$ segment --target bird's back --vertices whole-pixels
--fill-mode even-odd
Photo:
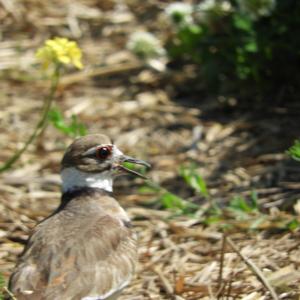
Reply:
[[[129,221],[125,212],[113,198],[105,195],[94,189],[70,195],[69,199],[65,200],[56,212],[38,225],[29,239],[15,271],[11,277],[9,287],[18,300],[77,300],[116,299],[117,295],[129,282],[134,271],[136,256],[136,241],[128,225]]]

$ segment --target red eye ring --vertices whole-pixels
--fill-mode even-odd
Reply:
[[[97,158],[102,159],[106,159],[111,153],[111,149],[109,147],[103,146],[105,147],[99,147],[96,152],[96,154]]]

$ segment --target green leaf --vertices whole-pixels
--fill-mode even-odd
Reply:
[[[4,299],[3,290],[6,285],[4,277],[2,273],[0,273],[0,300],[3,300]]]
[[[289,148],[287,152],[290,156],[292,158],[297,161],[300,161],[300,140],[296,140],[294,143],[294,145]]]
[[[145,185],[141,187],[138,190],[139,193],[144,194],[151,194],[157,192],[157,189],[154,188],[150,186]]]
[[[222,220],[221,216],[214,215],[212,216],[208,216],[208,217],[204,219],[203,223],[207,225],[213,225],[211,224],[219,223],[221,220],[222,222]]]
[[[257,192],[254,190],[251,191],[250,199],[250,203],[252,210],[258,210],[258,199]]]
[[[199,209],[199,205],[189,202],[179,197],[172,193],[167,191],[160,197],[160,201],[164,208],[167,209],[171,210],[175,212],[180,215],[188,215],[193,216],[194,213]]]
[[[234,26],[238,29],[248,32],[251,32],[252,30],[253,23],[252,22],[249,18],[243,15],[241,15],[235,14],[233,18],[234,24]]]
[[[229,204],[229,208],[230,208],[237,211],[248,213],[253,211],[253,207],[252,207],[249,205],[248,204],[244,198],[240,196],[236,196],[231,200]]]
[[[76,115],[72,115],[71,120],[72,118],[72,121],[69,127],[70,127],[70,131],[73,135],[78,136],[82,136],[86,134],[87,132],[86,127],[81,123],[79,123],[78,118]]]
[[[258,228],[260,224],[264,222],[266,220],[266,216],[262,216],[258,218],[251,223],[250,228],[251,229],[253,230]]]
[[[78,122],[78,119],[76,115],[72,115],[71,120],[68,125],[66,122],[63,116],[63,115],[58,108],[54,108],[49,111],[48,116],[50,123],[62,133],[72,137],[82,136],[86,134],[87,132],[86,128],[83,124]]]
[[[257,44],[255,40],[251,40],[253,41],[249,41],[245,46],[245,49],[247,52],[254,53],[258,52],[258,48]]]
[[[297,230],[300,226],[300,224],[298,220],[296,219],[294,219],[288,223],[286,227],[290,230],[292,231]]]
[[[204,179],[200,175],[196,173],[195,167],[192,164],[189,168],[182,166],[181,166],[179,170],[179,174],[181,175],[187,184],[197,192],[203,196],[206,197],[210,196],[209,195],[206,183]]]
[[[208,225],[221,222],[222,220],[223,211],[222,210],[218,205],[214,203],[207,211],[206,213],[206,217],[203,222],[204,222],[204,224]]]
[[[122,163],[125,167],[131,170],[136,171],[142,174],[145,174],[147,172],[147,168],[145,166],[137,165],[133,163],[127,162],[123,162],[125,163]]]
[[[203,31],[202,27],[198,25],[192,24],[187,27],[187,28],[191,34],[196,35],[198,35],[202,33]]]
[[[194,174],[194,179],[196,182],[196,187],[198,188],[199,194],[200,192],[203,196],[207,197],[209,196],[206,183],[204,179],[199,175],[198,174]]]
[[[234,213],[236,217],[236,218],[244,220],[249,218],[249,214],[257,213],[258,211],[257,198],[256,192],[252,190],[251,196],[249,201],[247,201],[241,196],[235,196],[229,203],[228,209]]]
[[[183,199],[182,199],[174,194],[170,193],[171,192],[166,192],[161,196],[160,200],[163,206],[168,209],[183,209],[184,207]]]

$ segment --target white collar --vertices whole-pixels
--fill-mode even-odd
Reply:
[[[111,171],[106,171],[99,173],[89,173],[83,172],[79,170],[74,167],[69,167],[63,169],[61,173],[62,183],[62,191],[65,192],[74,190],[74,189],[87,187],[96,188],[102,189],[108,192],[112,192],[113,188],[113,176]]]

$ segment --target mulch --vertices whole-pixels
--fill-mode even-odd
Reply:
[[[21,147],[38,120],[48,84],[42,77],[34,57],[35,50],[50,36],[65,36],[78,40],[83,51],[86,70],[66,74],[62,79],[56,98],[56,106],[60,107],[67,118],[75,114],[87,127],[90,133],[101,132],[109,135],[124,152],[148,160],[153,166],[147,175],[152,181],[179,196],[200,205],[199,213],[194,216],[176,215],[171,211],[158,209],[151,203],[158,198],[154,193],[140,193],[139,188],[145,186],[141,179],[121,178],[116,181],[115,194],[130,215],[139,238],[140,263],[134,280],[121,296],[121,300],[199,299],[300,299],[300,260],[299,231],[285,228],[287,221],[299,220],[299,207],[295,206],[300,196],[300,178],[299,165],[288,158],[285,151],[299,134],[299,104],[276,101],[266,107],[255,103],[239,104],[237,100],[178,91],[177,86],[182,80],[182,72],[178,70],[169,75],[150,68],[136,58],[125,47],[128,35],[136,29],[148,29],[163,36],[159,23],[165,3],[153,0],[142,3],[135,1],[89,0],[40,2],[35,0],[4,1],[0,2],[1,37],[0,42],[1,109],[0,114],[0,162],[6,161],[15,150]],[[72,139],[65,136],[50,125],[13,168],[0,176],[0,269],[6,280],[12,270],[32,227],[57,207],[60,196],[59,166],[64,149]],[[230,230],[226,230],[218,223],[208,225],[204,223],[203,208],[207,207],[208,201],[189,187],[179,175],[179,166],[195,164],[197,171],[206,181],[211,199],[221,207],[228,219],[223,216],[222,225],[232,225]],[[257,192],[259,208],[265,219],[253,229],[248,229],[258,216],[245,219],[233,218],[225,209],[234,196],[250,197],[253,190]]]

